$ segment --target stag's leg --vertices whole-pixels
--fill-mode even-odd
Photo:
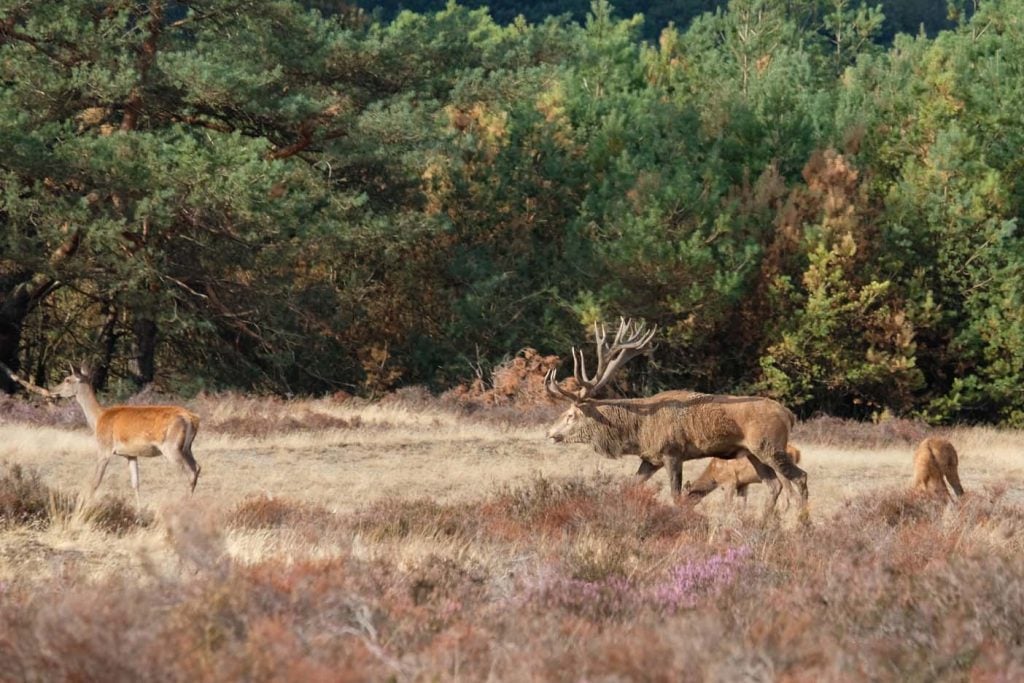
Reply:
[[[645,482],[650,479],[653,474],[662,467],[647,460],[642,459],[635,476],[638,482]]]
[[[137,506],[137,514],[141,516],[142,511],[141,500],[139,489],[140,481],[138,462],[137,457],[127,457],[131,484],[135,494]]]
[[[754,468],[762,482],[765,484],[769,492],[764,513],[765,519],[768,519],[774,512],[777,500],[782,490],[782,485],[773,468],[764,463],[751,453],[747,456],[748,460]]]
[[[679,500],[682,492],[682,466],[683,460],[681,456],[671,455],[667,457],[668,470],[670,481],[671,492],[674,500]]]

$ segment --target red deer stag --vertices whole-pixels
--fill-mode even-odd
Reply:
[[[801,519],[807,515],[807,490],[806,473],[794,464],[785,451],[795,419],[790,411],[774,400],[758,397],[701,394],[687,391],[666,391],[647,398],[629,399],[594,399],[597,393],[628,360],[644,352],[657,330],[645,331],[645,323],[622,320],[613,342],[609,346],[605,328],[595,324],[597,367],[593,377],[588,377],[582,350],[573,348],[574,376],[580,388],[574,392],[563,389],[558,383],[555,369],[546,376],[546,388],[551,395],[570,402],[570,406],[549,429],[547,435],[553,442],[588,443],[600,454],[614,458],[629,454],[639,455],[642,461],[636,476],[645,481],[660,467],[667,464],[672,494],[678,500],[681,491],[683,461],[710,457],[730,458],[744,455],[770,490],[765,515],[773,511],[783,485],[796,484],[801,500]]]
[[[78,370],[72,368],[70,375],[52,391],[53,395],[66,398],[76,398],[84,413],[89,426],[94,432],[98,449],[97,462],[90,495],[94,495],[101,482],[110,459],[116,455],[127,458],[131,481],[136,497],[137,508],[141,511],[141,498],[139,492],[138,458],[164,455],[171,463],[180,467],[187,479],[191,494],[194,490],[201,469],[194,459],[191,449],[199,424],[199,417],[184,408],[173,406],[130,406],[120,405],[102,408],[89,381],[89,374],[85,368]]]

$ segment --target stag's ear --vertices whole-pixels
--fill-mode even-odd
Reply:
[[[92,372],[90,366],[84,362],[80,364],[79,370],[75,372],[76,377],[81,380],[86,382],[90,381]]]

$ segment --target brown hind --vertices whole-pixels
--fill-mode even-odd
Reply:
[[[931,437],[923,440],[917,447],[914,454],[912,489],[928,492],[951,500],[946,481],[958,499],[964,492],[958,473],[958,454],[950,442],[943,438]]]
[[[67,398],[76,398],[96,439],[97,449],[97,461],[90,494],[94,495],[101,482],[110,459],[116,455],[126,458],[138,508],[141,512],[138,457],[154,457],[162,454],[167,460],[181,469],[185,475],[191,495],[194,490],[201,469],[194,459],[191,447],[199,426],[199,417],[186,409],[176,406],[127,406],[121,405],[104,408],[100,405],[88,378],[88,371],[72,369],[71,374],[52,391],[54,395]]]

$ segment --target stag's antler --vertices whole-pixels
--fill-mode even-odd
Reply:
[[[0,369],[8,375],[13,380],[29,391],[36,393],[46,398],[53,398],[53,394],[46,389],[26,380],[22,379],[7,366],[0,362]]]
[[[548,392],[557,398],[566,397],[577,402],[593,396],[611,379],[621,366],[634,357],[645,352],[657,331],[657,327],[646,330],[646,322],[620,318],[620,324],[611,346],[607,342],[607,331],[604,325],[595,323],[594,327],[597,352],[597,368],[593,377],[587,377],[584,355],[582,349],[572,348],[574,367],[574,377],[581,388],[577,394],[561,389],[556,380],[554,371],[549,372],[545,382]]]

